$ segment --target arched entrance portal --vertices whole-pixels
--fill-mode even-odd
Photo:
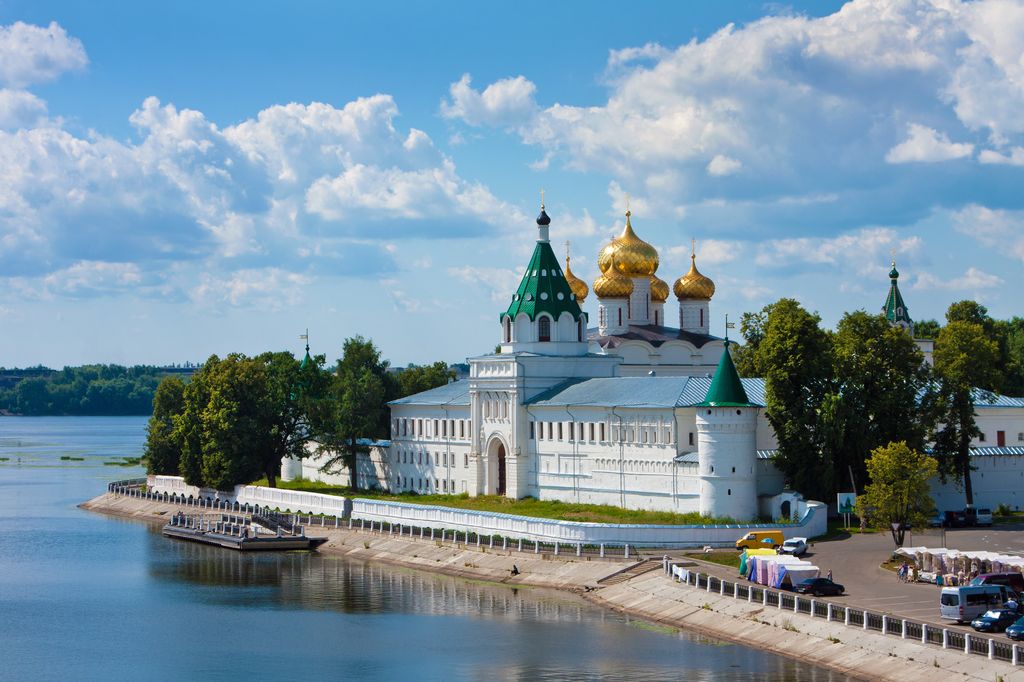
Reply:
[[[507,453],[505,445],[498,437],[491,440],[488,449],[488,482],[487,489],[489,494],[505,496],[507,491]]]
[[[497,455],[497,466],[498,470],[497,475],[497,495],[502,496],[506,495],[506,454],[504,444],[499,444]]]

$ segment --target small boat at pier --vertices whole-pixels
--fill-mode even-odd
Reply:
[[[213,545],[241,551],[274,551],[314,549],[326,542],[327,538],[306,536],[304,527],[294,522],[294,517],[267,511],[248,515],[221,513],[217,514],[187,514],[178,511],[163,528],[162,533],[167,537]]]

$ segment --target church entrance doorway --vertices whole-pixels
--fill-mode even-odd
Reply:
[[[497,476],[497,495],[502,496],[506,495],[506,454],[504,444],[499,444],[497,455],[497,465],[498,469]]]
[[[504,443],[498,438],[494,438],[488,445],[488,479],[487,490],[489,494],[504,496],[507,492],[507,452]]]

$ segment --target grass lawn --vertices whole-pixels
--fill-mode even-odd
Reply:
[[[628,524],[674,525],[703,524],[736,524],[732,519],[703,517],[697,513],[682,514],[667,512],[646,511],[623,509],[608,505],[578,504],[553,501],[542,501],[531,498],[516,500],[501,496],[435,495],[418,495],[414,493],[390,494],[377,491],[360,491],[353,493],[346,487],[329,485],[321,482],[299,480],[286,482],[278,480],[278,488],[335,495],[385,500],[512,514],[531,517],[571,521]],[[252,484],[267,486],[266,478]]]
[[[685,556],[738,569],[740,561],[740,552],[725,550],[716,550],[708,553],[700,552],[687,553]]]

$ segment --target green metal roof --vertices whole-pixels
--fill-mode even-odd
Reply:
[[[556,321],[563,312],[569,312],[575,320],[585,317],[549,243],[545,241],[538,241],[526,271],[508,308],[500,317],[507,315],[514,320],[520,313],[524,313],[533,321],[539,313],[547,313]]]
[[[697,404],[696,407],[757,407],[748,398],[731,357],[727,340],[725,350],[722,354],[719,364],[703,402]]]
[[[891,284],[882,312],[891,324],[901,324],[912,329],[913,323],[898,287],[898,281],[899,275],[894,262],[890,274]]]

